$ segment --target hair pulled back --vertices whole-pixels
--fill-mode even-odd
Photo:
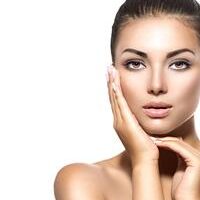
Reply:
[[[129,21],[131,19],[135,20],[136,19],[148,17],[171,16],[176,18],[184,23],[194,29],[196,33],[200,44],[200,4],[195,0],[126,0],[120,7],[116,14],[113,25],[112,24],[111,43],[111,51],[112,61],[114,64],[115,58],[115,49],[120,31]]]

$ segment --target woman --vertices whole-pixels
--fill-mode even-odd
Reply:
[[[111,49],[113,65],[108,69],[107,81],[109,97],[114,118],[113,126],[126,150],[115,157],[92,164],[76,163],[64,167],[57,175],[55,182],[55,195],[57,200],[101,200],[105,199],[114,200],[200,200],[200,142],[195,129],[194,114],[199,102],[200,92],[200,6],[196,1],[188,0],[127,0],[120,8],[117,14],[112,28]]]

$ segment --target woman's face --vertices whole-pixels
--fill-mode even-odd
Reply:
[[[135,115],[143,129],[149,134],[167,134],[184,124],[187,120],[192,119],[194,112],[198,106],[200,94],[200,49],[196,34],[193,29],[184,25],[183,23],[173,18],[168,18],[149,18],[132,21],[121,30],[115,51],[115,67],[119,70],[122,91],[127,102],[131,110]],[[160,118],[153,118],[144,113],[143,108],[144,105],[151,101],[156,102],[164,102],[172,105],[172,108],[169,113],[168,116]],[[186,49],[182,51],[177,51],[181,49]],[[133,50],[127,50],[125,49],[135,49]]]

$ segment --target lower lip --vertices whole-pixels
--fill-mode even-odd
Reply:
[[[156,118],[162,118],[168,116],[170,111],[172,108],[171,106],[171,108],[159,109],[152,108],[146,109],[143,108],[145,114],[149,116],[149,117]]]

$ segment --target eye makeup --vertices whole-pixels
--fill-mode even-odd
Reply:
[[[149,65],[146,65],[144,61],[140,59],[128,59],[123,62],[122,63],[123,67],[124,67],[128,70],[133,71],[137,71],[145,68]],[[192,62],[187,59],[183,58],[178,58],[180,59],[177,59],[171,62],[171,64],[169,64],[169,68],[174,65],[179,66],[186,66],[182,68],[178,67],[173,67],[171,68],[172,70],[181,71],[191,68]]]

